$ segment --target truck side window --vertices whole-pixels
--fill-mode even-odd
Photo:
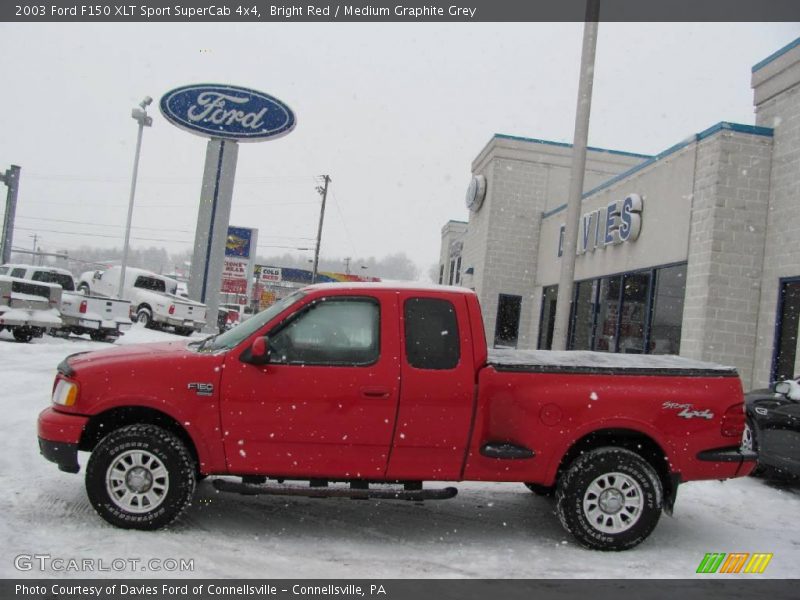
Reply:
[[[134,284],[134,287],[159,292],[166,292],[166,285],[164,281],[156,278],[144,276],[138,276]]]
[[[364,366],[375,363],[379,356],[380,324],[380,311],[378,302],[371,298],[331,298],[315,302],[279,330],[269,336],[270,362],[284,364]]]
[[[14,268],[11,273],[11,277],[20,278],[25,278],[26,270],[23,268]]]
[[[411,367],[422,369],[440,370],[453,369],[458,365],[460,358],[460,345],[458,329],[454,306],[450,301],[431,298],[410,298],[404,302],[406,358]]]

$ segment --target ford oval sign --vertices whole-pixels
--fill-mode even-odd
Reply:
[[[295,127],[296,119],[291,109],[279,100],[262,92],[236,86],[217,84],[196,84],[181,87],[168,92],[161,98],[160,107],[162,114],[174,125],[197,135],[207,137],[241,141],[261,141],[286,135]]]

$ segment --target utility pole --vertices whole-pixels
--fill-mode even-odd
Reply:
[[[8,187],[4,218],[4,222],[2,236],[0,240],[0,263],[6,263],[10,262],[13,239],[13,234],[20,173],[21,168],[16,165],[11,165],[4,174],[0,173],[0,182],[2,182]]]
[[[29,236],[33,238],[33,257],[32,261],[34,265],[36,265],[38,261],[39,256],[37,250],[38,234],[35,233]]]
[[[322,195],[322,199],[316,245],[312,271],[312,284],[316,282],[321,241],[324,218],[328,186],[331,180],[331,179],[328,175],[324,175],[324,186],[317,186],[316,191]]]
[[[587,0],[586,20],[584,26],[584,31],[573,144],[571,172],[560,275],[557,297],[552,350],[566,350],[570,311],[573,295],[575,263],[581,204],[584,183],[585,167],[592,94],[594,65],[599,16],[599,0]]]
[[[346,257],[345,259],[344,257],[345,269],[345,274],[350,275],[350,267],[351,257]]]

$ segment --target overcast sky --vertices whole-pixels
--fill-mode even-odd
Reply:
[[[327,173],[333,178],[322,244],[323,257],[378,256],[405,251],[424,271],[438,260],[441,227],[449,219],[467,220],[464,198],[472,161],[495,132],[571,143],[583,24],[218,24],[0,24],[0,55],[4,56],[0,137],[0,171],[15,163],[22,167],[14,247],[30,248],[36,232],[43,248],[52,251],[87,245],[122,246],[136,133],[130,110],[146,95],[152,96],[153,127],[145,130],[133,224],[133,246],[165,246],[170,252],[192,247],[207,140],[170,126],[157,109],[158,99],[171,88],[198,82],[229,83],[263,91],[287,103],[297,114],[296,131],[275,141],[241,145],[230,224],[259,228],[260,255],[280,254],[287,248],[312,248],[320,209],[315,176]],[[594,146],[652,154],[722,120],[753,124],[750,67],[800,35],[800,24],[600,24],[589,144]]]

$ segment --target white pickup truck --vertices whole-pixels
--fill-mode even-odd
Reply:
[[[11,270],[0,266],[0,330],[6,329],[10,331],[16,340],[20,342],[28,342],[34,337],[41,337],[46,329],[61,328],[62,322],[58,308],[61,298],[62,289],[58,285],[41,282],[37,283],[14,277],[6,276]]]
[[[173,327],[176,333],[189,336],[193,331],[201,331],[206,322],[206,305],[177,295],[178,281],[146,270],[127,267],[122,297],[131,302],[131,316],[148,328]],[[91,271],[82,274],[78,284],[79,291],[106,297],[114,297],[118,294],[121,267],[112,267],[104,271]]]
[[[78,335],[87,333],[94,341],[113,341],[133,325],[130,319],[130,301],[87,295],[77,291],[73,276],[68,270],[54,267],[38,266],[19,264],[11,264],[2,266],[13,276],[35,282],[41,282],[59,285],[62,289],[60,308],[63,325],[59,330],[51,329],[52,333],[67,335],[71,333]]]

